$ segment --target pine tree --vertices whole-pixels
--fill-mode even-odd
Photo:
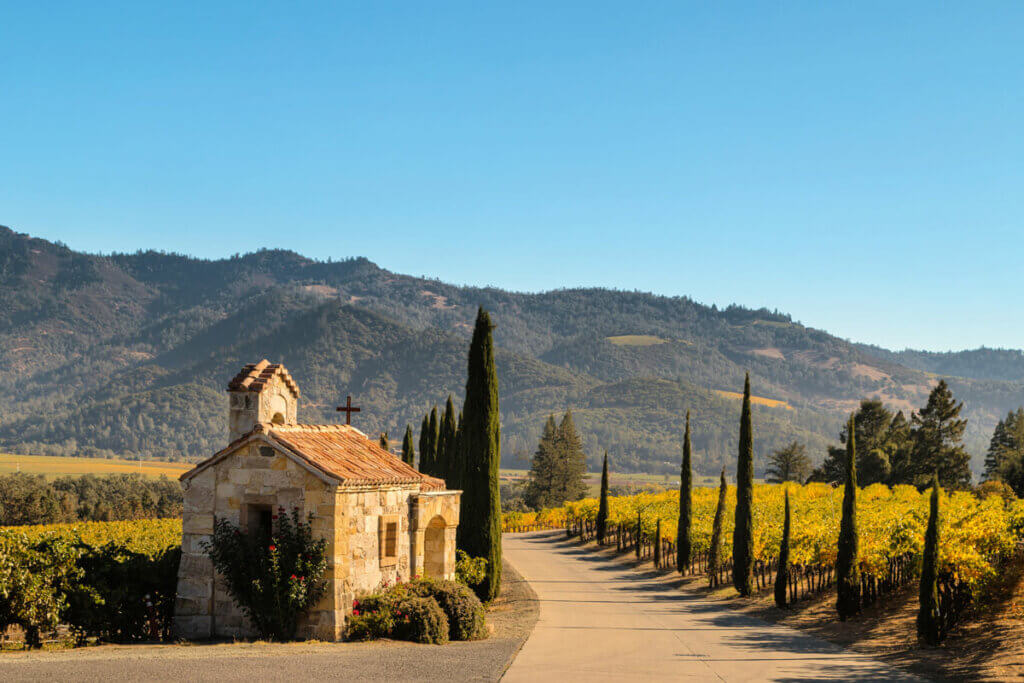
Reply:
[[[541,438],[531,462],[531,468],[528,474],[528,480],[524,493],[524,500],[527,505],[537,510],[549,507],[554,507],[563,502],[555,500],[557,494],[555,482],[558,475],[559,461],[556,442],[557,436],[557,424],[553,416],[549,415],[543,429]]]
[[[919,610],[916,621],[918,637],[929,645],[936,645],[942,640],[942,631],[938,600],[938,584],[937,580],[938,568],[940,486],[937,474],[933,478],[930,502],[930,512],[925,539],[920,580],[919,597]]]
[[[489,602],[501,592],[501,511],[499,481],[500,447],[500,424],[498,383],[494,360],[493,327],[488,313],[481,307],[478,314],[469,351],[467,379],[463,412],[462,450],[463,454],[463,489],[458,538],[458,546],[471,557],[484,557],[487,561],[486,578],[476,588],[479,598]]]
[[[407,425],[402,446],[402,458],[405,463],[411,466],[414,466],[414,459],[415,457],[413,439],[413,431],[411,425]]]
[[[586,494],[586,461],[582,446],[581,440],[576,429],[572,413],[570,408],[565,414],[558,428],[556,436],[556,448],[559,464],[558,472],[559,480],[554,483],[559,505],[566,501],[575,501],[584,498]]]
[[[806,447],[795,440],[788,445],[769,454],[769,466],[766,472],[766,482],[771,483],[795,482],[802,484],[806,481],[811,472],[810,458],[806,454]]]
[[[596,521],[596,529],[597,541],[600,546],[604,544],[607,529],[607,521],[609,512],[608,493],[609,486],[608,455],[606,450],[604,456],[601,480],[599,504]]]
[[[846,478],[844,492],[842,514],[838,544],[837,571],[837,610],[841,621],[860,612],[859,541],[856,520],[856,507],[857,485],[855,432],[852,414],[849,421],[849,436],[847,440]]]
[[[941,380],[929,395],[928,404],[912,417],[912,459],[914,482],[908,482],[923,486],[931,475],[937,471],[941,485],[950,488],[964,488],[971,483],[971,475],[969,467],[970,458],[961,441],[968,421],[959,417],[964,403],[956,403],[945,380]]]
[[[692,553],[692,474],[691,451],[690,413],[688,410],[686,414],[680,478],[679,512],[677,528],[677,568],[680,573],[685,573],[690,565]]]
[[[720,480],[719,495],[713,522],[712,533],[708,557],[708,573],[710,586],[715,588],[718,584],[718,578],[721,567],[722,539],[722,531],[726,504],[727,488],[725,469],[723,466],[721,473]]]
[[[429,459],[429,440],[430,436],[429,423],[429,412],[423,419],[420,432],[419,441],[419,458],[418,471],[426,473],[430,466]]]
[[[984,464],[984,475],[986,480],[997,477],[1003,461],[1003,455],[1010,446],[1010,442],[1006,428],[1006,420],[1000,419],[997,423],[990,441]],[[1006,419],[1010,419],[1012,415],[1011,412]]]
[[[379,443],[380,447],[386,451],[390,451],[390,445],[387,431],[383,431],[380,435]]]
[[[791,525],[791,513],[789,491],[787,487],[785,494],[785,500],[783,532],[774,587],[774,596],[776,605],[780,608],[786,608],[788,603],[789,566]]]
[[[733,582],[736,589],[743,597],[753,594],[753,522],[752,518],[753,490],[753,444],[749,372],[745,380],[741,417],[737,474],[737,502],[735,512],[735,525],[733,539]]]

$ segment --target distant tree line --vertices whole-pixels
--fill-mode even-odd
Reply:
[[[66,476],[49,481],[42,475],[16,473],[0,476],[0,526],[65,523],[81,521],[108,521],[179,517],[182,513],[183,505],[180,484],[163,476],[158,479],[148,479],[136,474]]]

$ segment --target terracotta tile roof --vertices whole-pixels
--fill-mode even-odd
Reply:
[[[420,473],[354,427],[347,425],[282,425],[270,423],[257,423],[253,430],[182,476],[184,481],[234,450],[246,440],[265,437],[304,459],[316,469],[333,478],[341,481],[341,486],[352,486],[382,484],[421,484],[421,490],[444,490],[446,486],[443,480]]]
[[[270,363],[266,358],[257,363],[251,363],[244,366],[241,370],[228,384],[228,391],[249,391],[259,393],[265,388],[267,384],[275,375],[280,376],[286,385],[292,392],[296,398],[300,397],[298,387],[286,369],[282,364]]]

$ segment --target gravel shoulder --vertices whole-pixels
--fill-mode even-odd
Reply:
[[[5,652],[0,655],[0,679],[5,681],[191,680],[243,681],[301,679],[419,681],[495,681],[501,678],[537,622],[538,607],[535,593],[509,562],[503,563],[503,595],[489,607],[487,618],[492,634],[487,640],[435,646],[393,641],[379,641],[364,643],[267,643],[263,642],[148,645],[109,645],[78,649],[42,652]]]

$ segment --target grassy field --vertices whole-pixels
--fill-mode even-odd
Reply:
[[[621,335],[617,336],[612,336],[605,338],[613,344],[621,346],[651,346],[665,343],[669,340],[650,335]]]
[[[187,463],[173,463],[154,461],[136,461],[116,459],[85,458],[0,454],[0,473],[6,474],[19,471],[31,474],[42,474],[50,478],[67,475],[140,473],[147,477],[157,478],[162,474],[175,479],[193,466]]]

